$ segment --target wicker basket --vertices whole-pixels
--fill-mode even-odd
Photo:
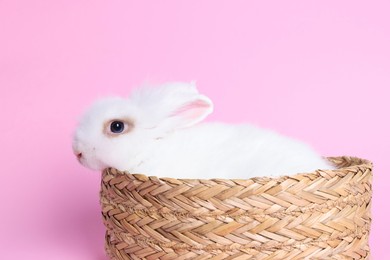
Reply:
[[[275,178],[254,178],[247,180],[191,180],[150,177],[138,174],[128,174],[112,169],[106,169],[102,176],[101,199],[102,212],[106,229],[106,251],[111,259],[277,259],[369,259],[368,237],[370,228],[370,221],[372,164],[366,160],[350,157],[331,157],[330,161],[337,165],[339,169]]]

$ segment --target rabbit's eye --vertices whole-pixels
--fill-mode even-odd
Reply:
[[[124,122],[120,121],[113,121],[110,126],[110,130],[111,132],[116,134],[121,133],[124,131],[125,127],[125,126]]]
[[[110,137],[114,137],[119,136],[125,134],[129,132],[134,128],[134,124],[132,120],[130,119],[115,119],[106,122],[103,127],[103,132],[106,136]]]

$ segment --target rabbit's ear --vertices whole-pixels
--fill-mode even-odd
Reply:
[[[132,102],[142,109],[145,113],[145,119],[152,128],[156,127],[165,131],[169,131],[175,129],[189,127],[196,124],[206,118],[213,110],[213,105],[210,99],[205,96],[199,94],[194,82],[188,83],[175,82],[173,83],[168,83],[152,88],[148,87],[139,89],[134,92],[130,98]]]
[[[183,128],[192,126],[200,122],[206,118],[213,110],[213,104],[210,99],[205,96],[201,95],[197,95],[194,99],[185,102],[172,111],[172,113],[165,119],[163,123],[165,126],[169,126],[173,129]]]

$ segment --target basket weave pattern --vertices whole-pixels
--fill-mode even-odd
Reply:
[[[365,160],[352,157],[331,157],[330,161],[337,165],[339,169],[274,178],[254,178],[247,180],[225,180],[221,179],[203,180],[184,180],[180,179],[149,177],[139,174],[128,174],[111,168],[104,170],[102,176],[101,199],[102,213],[106,230],[106,251],[111,259],[294,259],[369,259],[368,238],[371,220],[370,210],[371,204],[371,194],[372,164]]]

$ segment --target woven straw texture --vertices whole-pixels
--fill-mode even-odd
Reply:
[[[273,178],[254,178],[247,180],[225,180],[221,179],[203,180],[191,180],[150,177],[144,175],[124,173],[111,168],[104,170],[102,176],[101,199],[102,213],[106,230],[106,251],[111,259],[254,259],[369,259],[368,237],[370,228],[370,221],[372,164],[366,160],[350,157],[333,157],[328,159],[338,166],[337,170],[319,170],[313,173]]]

